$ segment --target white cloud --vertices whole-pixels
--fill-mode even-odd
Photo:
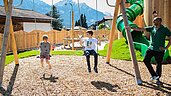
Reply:
[[[112,16],[113,14],[113,12],[114,8],[109,7],[106,2],[106,0],[97,0],[97,7],[98,11],[111,13]],[[79,0],[80,3],[86,3],[86,4],[94,9],[96,9],[96,0]],[[50,5],[52,5],[52,0],[41,0],[49,4]],[[108,0],[110,4],[114,4],[115,2],[115,0]],[[62,0],[53,0],[53,3],[57,3],[58,2]],[[72,0],[77,3],[79,1],[77,0]]]

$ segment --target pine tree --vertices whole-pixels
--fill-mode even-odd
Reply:
[[[80,22],[80,18],[77,23],[78,23],[78,26],[81,26]]]
[[[51,11],[45,15],[55,18],[52,20],[52,25],[53,29],[58,30],[62,29],[63,25],[62,24],[63,21],[60,17],[59,11],[58,13],[56,6],[55,8],[54,4],[52,7],[53,11]]]
[[[82,27],[87,28],[88,28],[88,27],[85,14],[84,14],[83,18],[83,22],[84,26]]]
[[[78,26],[85,27],[83,28],[88,28],[88,27],[85,14],[82,14],[81,13],[80,18],[77,22]]]
[[[82,13],[80,17],[81,23],[83,25],[79,25],[83,27],[84,25],[84,20],[83,15]]]
[[[75,25],[76,26],[78,26],[78,22],[76,20]]]

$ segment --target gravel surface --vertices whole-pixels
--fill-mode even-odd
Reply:
[[[38,58],[34,57],[25,58],[20,60],[20,66],[15,66],[14,62],[5,67],[3,83],[3,88],[0,89],[2,94],[4,93],[9,94],[13,96],[171,96],[171,64],[167,64],[163,65],[163,72],[161,80],[163,82],[163,86],[160,87],[150,81],[150,77],[149,73],[142,62],[137,63],[139,64],[141,77],[143,81],[143,85],[140,86],[136,85],[135,80],[133,67],[131,61],[115,60],[111,59],[111,65],[105,64],[105,57],[99,57],[99,63],[98,68],[99,72],[97,75],[93,70],[93,57],[91,57],[92,72],[88,73],[86,64],[85,57],[81,56],[67,56],[62,55],[58,56],[52,56],[51,61],[52,67],[52,71],[48,70],[48,66],[46,65],[44,69],[40,67],[40,63]],[[45,78],[42,78],[44,72],[45,74]],[[50,74],[54,75],[50,78]]]

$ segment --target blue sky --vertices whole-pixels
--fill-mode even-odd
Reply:
[[[103,13],[107,12],[112,14],[110,15],[113,15],[113,12],[114,8],[109,7],[106,2],[106,0],[97,0],[97,7],[98,11],[105,12]],[[96,0],[79,0],[80,3],[86,3],[86,4],[94,9],[96,9]],[[50,6],[52,4],[52,0],[41,0],[49,4]],[[115,2],[115,0],[108,0],[110,4],[114,4]],[[53,0],[54,3],[56,3],[62,0]],[[79,1],[77,0],[72,0],[77,3]]]

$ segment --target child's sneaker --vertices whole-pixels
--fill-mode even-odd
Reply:
[[[94,67],[94,72],[97,73],[98,73],[98,71],[97,67]]]
[[[159,76],[152,76],[151,79],[152,82],[158,80],[159,78]]]
[[[51,73],[50,78],[53,78],[53,75]]]
[[[45,74],[43,74],[43,78],[45,78]]]
[[[157,79],[156,83],[158,86],[162,85],[162,84],[159,79],[158,81]]]
[[[44,75],[39,78],[41,79],[45,79],[45,74],[42,74]]]
[[[88,68],[88,72],[90,73],[91,72],[91,68]]]

